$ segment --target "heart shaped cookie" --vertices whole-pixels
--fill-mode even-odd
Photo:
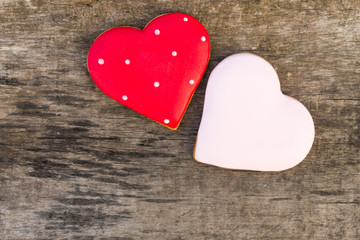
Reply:
[[[154,19],[142,30],[130,27],[118,27],[110,29],[99,36],[91,46],[88,56],[88,70],[95,83],[105,94],[126,106],[172,129],[177,129],[194,92],[204,73],[209,60],[210,52],[210,45],[209,36],[203,25],[190,15],[179,13],[173,13],[160,16]]]
[[[260,57],[249,53],[243,53],[229,56],[217,65],[210,75],[206,91],[203,114],[194,151],[194,158],[200,162],[225,168],[264,171],[280,171],[293,167],[302,161],[310,150],[313,143],[315,133],[313,120],[307,109],[298,101],[288,96],[282,94],[278,77],[276,71],[267,61]]]

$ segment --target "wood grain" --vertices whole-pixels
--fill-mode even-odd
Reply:
[[[218,1],[214,0],[150,1],[61,1],[39,0],[16,1],[0,0],[0,239],[109,239],[113,240],[150,239],[360,239],[360,156],[360,2],[355,0],[343,1]],[[245,171],[230,171],[197,163],[191,157],[201,116],[206,84],[210,72],[225,57],[236,52],[253,52],[269,60],[278,71],[283,92],[300,100],[310,111],[315,122],[316,134],[314,146],[305,161],[293,169],[278,173],[265,173]],[[138,114],[105,96],[94,84],[85,68],[88,49],[99,34],[112,27],[125,25],[142,28],[153,18],[161,14],[178,11],[188,13],[199,19],[209,31],[212,47],[210,62],[205,75],[191,102],[178,131],[172,131]]]

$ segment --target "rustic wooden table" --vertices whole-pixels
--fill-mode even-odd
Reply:
[[[250,239],[360,239],[360,152],[360,2],[355,0],[343,1],[219,1],[215,0],[149,1],[100,1],[0,0],[0,235],[0,239]],[[191,158],[201,116],[205,90],[210,71],[226,56],[240,52],[253,52],[266,58],[277,68],[283,92],[300,100],[312,114],[316,129],[316,138],[310,154],[301,164],[292,169],[277,173],[226,170],[197,163]],[[209,31],[212,47],[210,63],[178,130],[172,131],[134,112],[104,95],[95,85],[89,75],[86,66],[87,53],[94,39],[102,32],[112,27],[124,25],[142,28],[153,18],[161,14],[178,11],[188,13],[199,19]]]

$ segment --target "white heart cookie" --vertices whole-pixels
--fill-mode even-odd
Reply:
[[[248,53],[240,53],[228,57],[218,64],[212,72],[209,79],[206,91],[203,114],[194,151],[194,158],[200,162],[224,168],[263,171],[280,171],[293,167],[302,161],[310,150],[314,140],[315,133],[313,120],[307,109],[298,101],[291,97],[285,95],[281,92],[280,83],[276,72],[269,62],[259,56]]]

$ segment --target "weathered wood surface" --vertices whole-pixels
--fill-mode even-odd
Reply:
[[[359,156],[360,140],[360,1],[220,1],[215,0],[149,1],[48,1],[16,1],[0,0],[0,222],[0,239],[264,239],[360,239],[360,160]],[[254,52],[266,58],[275,66],[280,77],[283,92],[300,100],[311,111],[316,127],[316,137],[313,148],[305,161],[293,169],[278,173],[267,173],[225,170],[197,163],[192,158],[193,147],[201,118],[205,89],[209,74],[219,61],[231,54],[244,51]],[[212,46],[211,59],[205,75],[190,105],[178,131],[172,131],[132,111],[107,97],[95,86],[86,69],[86,58],[89,47],[99,34],[112,27],[124,25],[142,28],[153,18],[161,14],[176,11],[188,13],[200,20],[209,31]]]

